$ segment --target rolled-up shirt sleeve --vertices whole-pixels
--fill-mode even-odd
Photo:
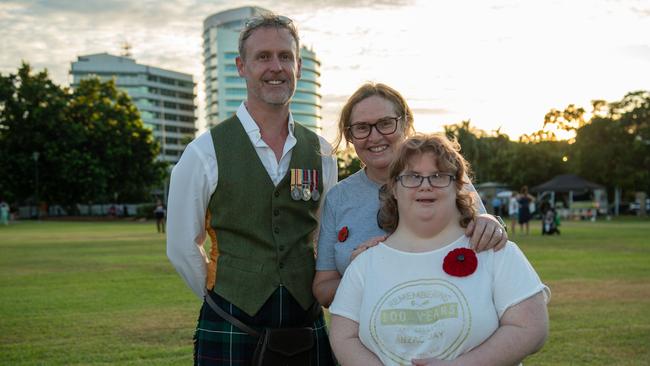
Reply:
[[[216,186],[218,172],[211,138],[209,133],[201,136],[188,145],[181,158],[172,171],[169,189],[167,223],[167,256],[173,265],[186,283],[197,296],[202,299],[205,294],[205,284],[207,269],[207,257],[203,247],[206,236],[205,225],[205,215],[209,200]]]
[[[319,136],[321,149],[323,178],[323,191],[321,195],[321,205],[318,211],[319,222],[322,223],[326,214],[328,214],[323,210],[326,205],[327,193],[338,181],[338,168],[336,156],[332,154],[332,150],[331,146],[323,137]],[[315,237],[317,258],[317,270],[318,268],[318,257],[320,257],[320,238],[322,234],[322,226],[320,226]],[[322,254],[328,257],[334,253]]]
[[[319,136],[319,140],[320,142],[322,159],[323,181],[323,195],[338,182],[338,168],[337,163],[336,156],[332,155],[332,150],[331,146],[323,137]]]

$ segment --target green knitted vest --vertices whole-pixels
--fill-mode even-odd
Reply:
[[[315,300],[311,291],[315,268],[313,235],[318,223],[316,214],[320,201],[294,201],[290,195],[290,169],[314,169],[318,171],[319,181],[318,191],[322,193],[322,164],[319,139],[316,134],[297,123],[293,124],[297,143],[293,150],[288,172],[276,188],[271,180],[238,118],[234,116],[211,129],[218,165],[218,185],[210,200],[211,225],[217,236],[219,255],[217,262],[215,292],[250,315],[254,315],[279,286],[284,285],[306,311]]]

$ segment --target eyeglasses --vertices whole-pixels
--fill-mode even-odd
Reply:
[[[359,139],[363,139],[367,137],[371,134],[373,126],[381,135],[389,135],[395,133],[397,129],[398,123],[402,116],[397,117],[385,117],[378,120],[373,124],[365,122],[354,123],[347,127],[347,129],[354,138]]]
[[[397,176],[395,179],[399,181],[403,187],[408,188],[417,188],[421,186],[425,178],[426,178],[431,186],[437,188],[444,188],[450,185],[452,181],[456,180],[455,174],[445,173],[436,173],[429,176],[423,176],[416,174],[408,174]]]

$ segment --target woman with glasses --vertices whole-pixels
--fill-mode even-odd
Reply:
[[[417,135],[401,145],[389,170],[388,182],[381,192],[381,209],[378,216],[381,226],[391,233],[387,239],[358,256],[346,270],[330,309],[331,315],[330,340],[337,359],[343,365],[514,365],[543,346],[548,332],[548,318],[546,306],[550,293],[515,243],[509,242],[503,250],[474,253],[464,230],[475,217],[473,195],[466,190],[468,164],[460,154],[458,144],[441,135]]]
[[[328,307],[332,301],[342,275],[352,259],[358,254],[382,240],[387,233],[377,225],[377,215],[379,208],[379,188],[388,181],[389,166],[399,145],[405,138],[414,133],[412,112],[405,100],[399,92],[385,84],[365,83],[348,100],[341,112],[338,127],[339,133],[333,147],[337,149],[345,139],[346,144],[352,144],[364,167],[356,173],[338,183],[327,193],[322,209],[315,278],[313,288],[314,295],[323,306]],[[482,214],[468,226],[467,234],[472,236],[471,242],[477,250],[503,246],[507,240],[507,236],[501,226],[491,215],[487,215],[481,201],[477,199],[477,208]],[[475,190],[468,182],[470,191]]]

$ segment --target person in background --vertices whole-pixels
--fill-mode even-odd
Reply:
[[[391,234],[387,239],[359,255],[346,270],[330,309],[331,319],[330,339],[335,355],[343,366],[402,365],[513,365],[542,348],[548,333],[548,317],[546,305],[550,292],[515,243],[509,242],[502,251],[473,252],[464,229],[475,217],[474,197],[467,190],[466,170],[470,168],[459,152],[460,146],[441,135],[418,135],[408,139],[401,146],[391,167],[387,185],[381,192],[380,224]]]
[[[539,206],[541,215],[542,231],[541,230],[542,235],[551,235],[555,234],[560,235],[559,225],[560,221],[556,211],[551,202],[547,200],[543,200]]]
[[[165,226],[166,209],[161,200],[157,200],[156,205],[154,209],[154,214],[156,221],[156,225],[158,233],[165,233]]]
[[[508,214],[510,218],[511,225],[510,226],[510,232],[514,235],[516,231],[517,220],[518,220],[519,205],[517,200],[518,198],[517,194],[513,191],[512,194],[510,198],[509,199]]]
[[[10,207],[7,202],[3,199],[0,199],[0,225],[7,225],[9,224],[10,212]]]
[[[115,205],[111,205],[108,210],[108,216],[112,217],[110,218],[115,218],[117,215],[117,209]]]
[[[385,237],[386,233],[377,223],[380,187],[388,182],[389,165],[403,140],[414,133],[412,112],[405,99],[398,91],[385,84],[377,83],[366,83],[361,86],[348,100],[342,109],[338,125],[338,137],[334,144],[335,148],[339,147],[343,140],[353,145],[356,153],[365,167],[338,183],[325,197],[319,232],[316,271],[313,288],[314,294],[321,304],[326,307],[330,305],[344,271],[355,256],[377,243]],[[507,234],[495,218],[485,213],[485,209],[477,196],[477,209],[482,213],[467,226],[466,234],[471,237],[471,243],[478,251],[494,247],[501,248],[507,240]],[[473,186],[467,181],[469,190],[477,194]]]
[[[501,202],[500,198],[495,195],[495,197],[493,198],[491,203],[493,207],[494,211],[494,215],[499,216],[501,216]]]
[[[520,226],[520,230],[523,234],[525,227],[525,234],[528,235],[529,233],[529,222],[531,218],[531,207],[534,203],[534,197],[528,193],[528,186],[523,186],[520,190],[519,195],[517,201],[519,207],[518,212],[518,222]]]
[[[247,97],[235,114],[191,142],[172,171],[169,198],[167,255],[186,283],[203,302],[195,331],[194,358],[197,365],[250,365],[258,339],[233,325],[215,312],[214,304],[230,316],[255,329],[307,327],[312,328],[313,349],[311,365],[335,365],[328,340],[323,314],[311,291],[315,268],[314,241],[322,195],[337,181],[337,167],[328,142],[293,119],[289,106],[301,73],[299,36],[294,23],[288,18],[272,14],[265,14],[248,21],[240,33],[237,63],[238,74],[246,80]],[[210,236],[211,248],[208,255],[203,251],[205,236]],[[315,317],[310,309],[318,309]]]

